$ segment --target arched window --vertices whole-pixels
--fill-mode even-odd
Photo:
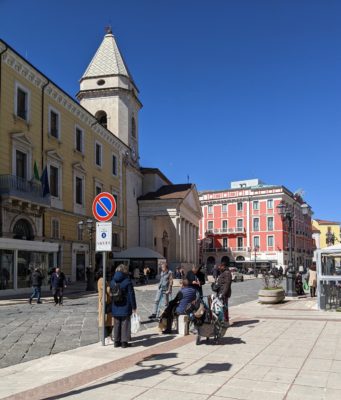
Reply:
[[[15,224],[13,228],[13,237],[14,239],[27,240],[34,240],[34,236],[32,227],[30,223],[27,220],[23,219],[19,219]]]
[[[133,138],[136,138],[136,122],[134,117],[132,117],[131,126],[131,133]]]
[[[96,111],[95,117],[100,124],[104,127],[107,128],[107,115],[105,111],[101,110],[97,112]]]

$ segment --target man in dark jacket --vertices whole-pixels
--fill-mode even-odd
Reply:
[[[186,278],[188,281],[190,286],[191,286],[198,290],[201,298],[203,295],[203,290],[202,286],[204,285],[206,281],[205,279],[205,275],[201,270],[201,266],[196,266],[194,265],[191,270],[187,272]]]
[[[218,289],[217,294],[222,301],[223,301],[224,307],[224,320],[227,324],[229,321],[228,304],[228,300],[231,296],[232,275],[227,265],[223,263],[222,263],[219,267],[220,274],[217,280]]]
[[[41,297],[41,288],[43,280],[43,276],[39,269],[39,268],[36,267],[33,272],[31,277],[32,289],[32,293],[29,299],[29,302],[31,305],[33,298],[37,297],[37,304],[41,304],[42,303],[40,299]]]
[[[136,301],[134,289],[129,274],[128,266],[121,264],[117,268],[110,285],[112,293],[112,315],[114,318],[114,347],[120,347],[124,348],[129,347],[129,343],[131,331],[131,315],[136,313]]]
[[[55,306],[59,304],[60,306],[63,305],[63,298],[64,288],[66,288],[66,279],[65,274],[61,271],[59,267],[58,266],[53,274],[52,272],[51,279],[51,285],[53,296],[54,296]]]

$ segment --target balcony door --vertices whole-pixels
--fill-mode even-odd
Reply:
[[[27,180],[27,154],[19,150],[16,150],[16,176],[23,179],[23,180]]]

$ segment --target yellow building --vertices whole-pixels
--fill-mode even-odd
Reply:
[[[317,249],[324,248],[331,245],[340,243],[340,222],[331,221],[318,219],[312,221],[313,228],[315,228],[315,241]]]
[[[140,174],[138,164],[137,114],[141,106],[137,98],[137,90],[130,76],[125,77],[125,89],[118,86],[112,97],[119,96],[121,103],[124,95],[129,98],[132,115],[126,114],[126,125],[122,121],[115,125],[124,135],[115,135],[107,129],[107,115],[100,111],[96,117],[83,107],[6,43],[0,40],[0,229],[0,290],[12,291],[29,287],[30,273],[36,265],[45,272],[59,264],[71,281],[85,281],[86,267],[90,261],[89,235],[86,229],[80,230],[79,222],[92,218],[91,204],[94,196],[102,191],[108,191],[116,196],[118,208],[113,220],[113,232],[114,250],[125,248],[127,244],[127,198],[132,197],[126,190],[126,176],[129,176],[129,188],[134,175],[138,181]],[[93,112],[98,91],[86,86],[86,75],[82,80],[79,96],[82,103],[91,102]],[[113,70],[111,86],[115,85],[114,78],[122,72]],[[128,212],[134,216],[138,214],[134,208]],[[46,173],[49,181],[49,191],[46,185]],[[114,53],[120,63],[121,56]],[[98,81],[99,91],[103,82]],[[125,129],[129,125],[130,136]],[[115,42],[111,34],[110,41]],[[93,255],[92,264],[96,261]]]

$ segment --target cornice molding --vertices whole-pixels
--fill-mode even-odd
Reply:
[[[98,124],[96,118],[82,107],[74,100],[56,86],[53,82],[49,82],[47,78],[25,62],[26,61],[16,54],[10,49],[2,56],[3,61],[20,75],[32,84],[42,90],[45,86],[45,93],[51,98],[65,109],[70,112],[97,134],[108,143],[121,153],[125,151],[129,148],[114,135],[114,134]],[[0,46],[6,47],[0,41]]]
[[[19,132],[15,132],[17,133],[12,133],[10,134],[12,139],[13,140],[21,143],[25,145],[26,146],[33,147],[33,145],[31,141],[25,134],[26,133]]]

